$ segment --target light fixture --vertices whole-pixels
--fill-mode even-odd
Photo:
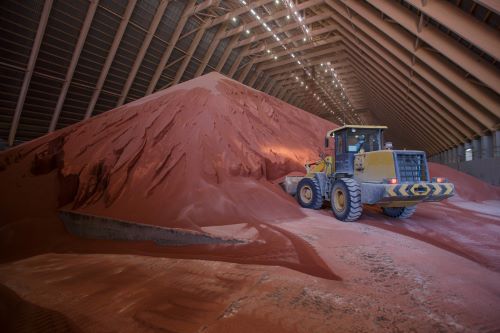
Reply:
[[[232,17],[232,21],[235,22],[237,22],[237,18],[236,17]]]
[[[268,48],[267,50],[266,50],[268,54],[271,52]]]
[[[279,58],[276,56],[274,56],[274,59],[277,60]]]
[[[290,15],[287,15],[286,18],[288,21],[290,19]]]
[[[250,34],[250,30],[248,29],[247,28],[245,32],[247,33],[245,34]]]

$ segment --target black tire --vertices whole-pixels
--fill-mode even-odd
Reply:
[[[314,178],[309,178],[305,177],[298,183],[297,190],[297,199],[301,207],[312,209],[316,209],[316,210],[321,208],[323,203],[323,199],[320,186],[318,181]]]
[[[394,218],[405,219],[411,217],[416,210],[416,206],[410,206],[406,207],[383,207],[382,210],[384,214],[390,217]]]
[[[354,180],[350,178],[342,178],[335,181],[332,188],[331,197],[331,205],[334,216],[339,220],[346,222],[356,221],[362,214],[361,192],[360,185]]]

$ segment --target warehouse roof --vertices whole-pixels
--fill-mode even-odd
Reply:
[[[489,0],[405,1],[289,0],[128,0],[86,0],[64,1],[42,0],[5,0],[0,3],[0,24],[2,43],[0,55],[0,138],[12,144],[33,139],[168,87],[212,71],[219,72],[322,117],[338,123],[363,124],[382,123],[390,126],[389,137],[407,147],[424,149],[431,154],[439,152],[498,128],[500,116],[500,71],[499,2]]]

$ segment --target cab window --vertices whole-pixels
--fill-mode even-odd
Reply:
[[[336,146],[336,152],[339,153],[343,153],[344,151],[343,139],[342,135],[337,135],[335,136]]]
[[[358,153],[362,149],[366,152],[380,150],[379,136],[378,130],[361,129],[349,129],[347,136],[347,146],[348,152],[354,153]]]

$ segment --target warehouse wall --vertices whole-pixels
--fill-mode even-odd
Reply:
[[[441,163],[481,179],[491,184],[500,186],[500,131],[495,131],[456,147],[452,148],[430,157],[431,162]]]

